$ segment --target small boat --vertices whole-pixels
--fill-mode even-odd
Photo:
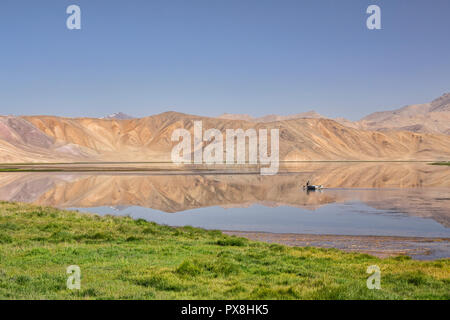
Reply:
[[[323,185],[306,185],[302,187],[304,188],[302,189],[309,191],[321,190],[323,189]]]

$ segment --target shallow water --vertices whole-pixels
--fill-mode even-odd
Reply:
[[[316,209],[309,209],[285,206],[273,207],[257,204],[242,208],[232,208],[212,207],[193,209],[175,213],[167,213],[152,209],[134,206],[122,208],[102,207],[80,208],[69,208],[87,212],[130,216],[136,219],[140,218],[159,223],[174,226],[183,226],[187,225],[209,229],[215,229],[235,231],[257,231],[277,233],[355,235],[401,236],[410,237],[450,237],[450,229],[432,219],[412,216],[398,212],[393,209],[389,210],[375,209],[358,201],[328,204]]]

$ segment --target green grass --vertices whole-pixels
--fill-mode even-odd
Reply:
[[[437,162],[433,163],[430,164],[434,165],[439,165],[450,166],[450,162]]]
[[[190,227],[174,228],[127,217],[98,216],[16,203],[0,202],[0,298],[5,299],[240,299],[450,299],[450,263],[448,259],[427,262],[411,260],[407,257],[380,259],[363,254],[345,253],[334,249],[296,248],[257,242],[225,235],[218,231],[208,231]],[[66,288],[66,268],[70,265],[80,265],[82,275],[81,290],[70,290]],[[381,290],[369,290],[366,286],[366,268],[371,265],[378,265],[381,270]]]

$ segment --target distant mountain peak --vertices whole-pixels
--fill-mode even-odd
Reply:
[[[450,111],[450,93],[444,93],[442,96],[436,99],[431,102],[431,107],[430,111],[433,112],[446,111]]]
[[[104,117],[101,119],[112,120],[126,120],[133,119],[136,117],[133,117],[124,113],[120,112],[117,112]]]

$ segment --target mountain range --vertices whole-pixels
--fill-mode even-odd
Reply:
[[[0,116],[0,163],[105,161],[118,162],[147,161],[171,161],[171,149],[177,143],[171,141],[172,131],[182,127],[193,133],[193,120],[203,121],[203,129],[215,128],[224,133],[226,129],[279,129],[280,139],[280,160],[289,161],[322,160],[450,160],[450,94],[446,94],[426,104],[408,106],[397,110],[374,113],[356,122],[343,119],[328,119],[312,111],[290,116],[282,116],[272,115],[256,119],[248,116],[226,114],[216,118],[169,112],[142,118],[135,118],[119,113],[101,119],[95,118],[70,118],[51,116]]]
[[[358,121],[351,121],[344,118],[335,118],[334,120],[346,126],[359,129],[381,131],[395,130],[400,131],[407,131],[427,133],[437,133],[450,134],[450,92],[445,94],[429,103],[422,104],[410,105],[395,110],[372,113]],[[311,118],[315,119],[322,118],[328,118],[314,111],[306,112],[286,116],[274,115],[270,115],[254,118],[246,114],[231,114],[225,113],[218,118],[227,119],[242,120],[254,122],[269,122],[305,118]]]

